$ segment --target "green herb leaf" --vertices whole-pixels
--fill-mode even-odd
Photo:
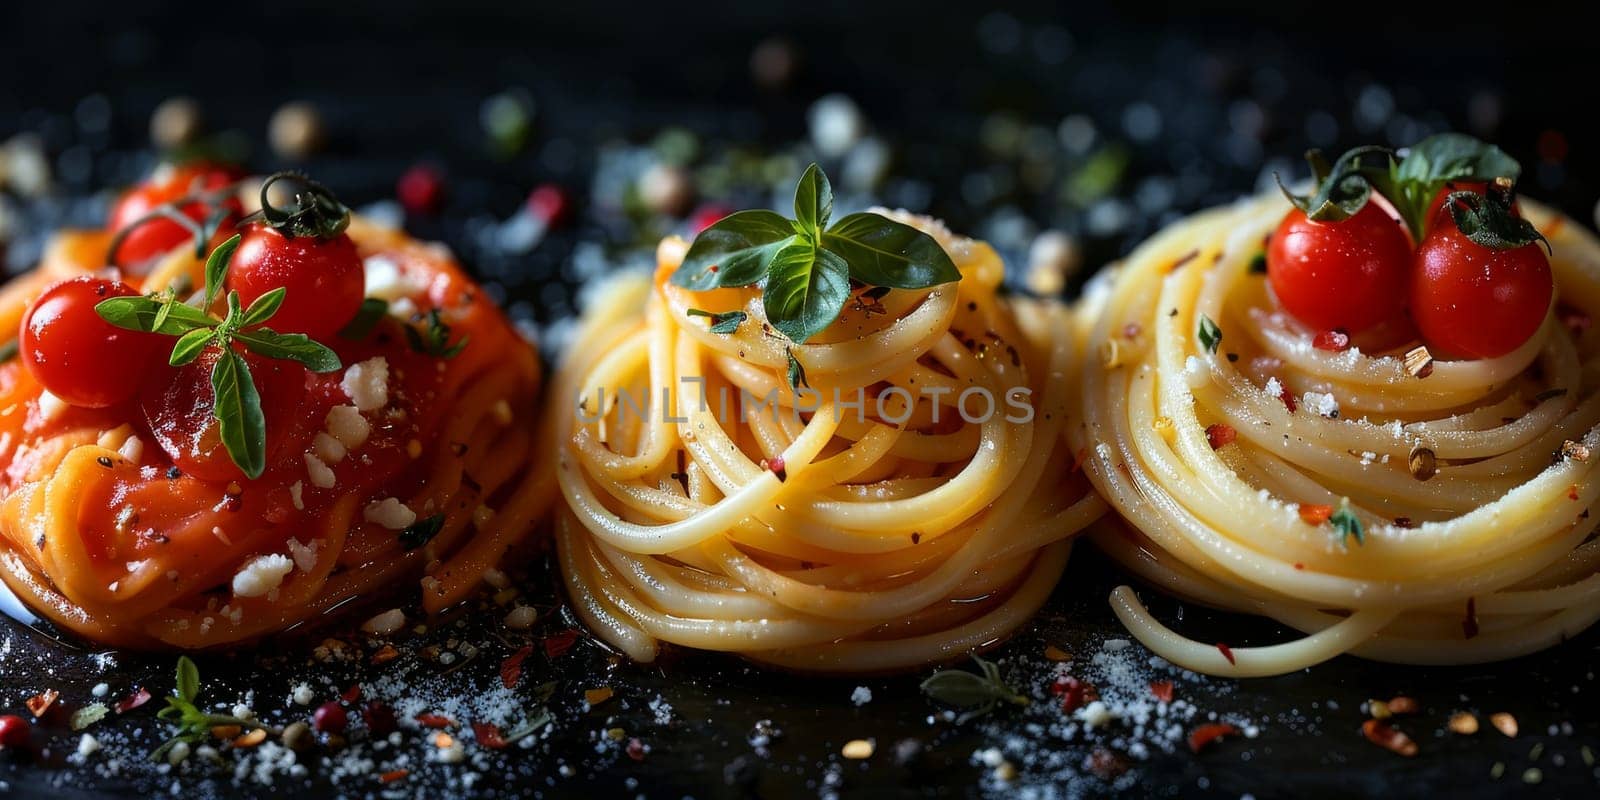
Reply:
[[[169,357],[169,364],[175,367],[185,365],[194,361],[216,337],[216,330],[208,328],[196,328],[183,335],[175,344]]]
[[[20,338],[14,338],[0,346],[0,363],[5,363],[10,361],[18,356],[20,352]]]
[[[398,537],[404,550],[411,551],[423,546],[441,531],[445,520],[445,515],[442,513],[419,519],[399,532]]]
[[[1433,135],[1411,146],[1397,168],[1397,175],[1401,180],[1427,184],[1442,184],[1453,181],[1491,182],[1498,178],[1519,179],[1521,170],[1519,163],[1495,145],[1488,144],[1468,135],[1452,132]]]
[[[1202,347],[1209,353],[1215,354],[1223,338],[1223,334],[1219,326],[1206,315],[1201,314],[1197,334]]]
[[[251,480],[259,477],[265,470],[265,422],[259,397],[248,367],[243,358],[230,347],[224,346],[211,374],[211,384],[213,392],[213,416],[218,422],[219,437],[233,461]]]
[[[1488,248],[1500,250],[1515,249],[1542,241],[1548,250],[1550,246],[1548,241],[1530,221],[1514,214],[1509,187],[1491,187],[1486,195],[1468,191],[1454,192],[1447,196],[1446,204],[1459,231],[1476,244]]]
[[[78,708],[71,716],[69,725],[71,730],[75,732],[84,730],[103,719],[109,712],[108,706],[100,701]]]
[[[830,181],[817,164],[813,162],[804,172],[796,188],[794,203],[797,224],[795,230],[815,243],[829,222],[833,205],[833,193]]]
[[[1255,254],[1250,260],[1248,270],[1250,274],[1267,274],[1267,260],[1265,252],[1263,251]]]
[[[389,304],[385,299],[368,297],[364,299],[356,315],[338,334],[342,338],[352,340],[360,340],[367,337],[388,312]]]
[[[797,390],[802,387],[810,388],[803,365],[798,360],[791,349],[786,352],[787,358],[787,381],[791,388]]]
[[[115,297],[100,301],[95,307],[96,313],[108,323],[123,329],[172,335],[181,335],[199,327],[213,327],[219,323],[215,318],[205,312],[182,303],[168,304],[166,300],[158,297],[141,296],[137,297]],[[158,316],[162,321],[157,325]]]
[[[823,246],[848,261],[850,277],[867,285],[905,289],[919,289],[959,281],[961,274],[941,245],[931,236],[915,228],[877,214],[857,213],[844,217],[822,236]]]
[[[721,287],[745,286],[759,281],[768,273],[768,265],[780,248],[795,242],[797,237],[793,225],[778,213],[765,210],[745,210],[729,215],[706,229],[697,236],[670,281],[675,285],[697,291]]]
[[[411,325],[405,327],[407,338],[414,351],[445,359],[452,358],[460,353],[467,345],[469,337],[463,336],[455,344],[450,344],[451,327],[443,321],[439,309],[431,309],[426,316],[426,330],[422,331]]]
[[[710,312],[695,308],[689,308],[686,313],[690,317],[705,317],[710,319],[709,332],[716,334],[733,334],[747,318],[746,311]]]
[[[193,703],[198,696],[199,686],[199,676],[197,667],[189,657],[185,655],[178,658],[176,673],[176,695],[185,702]]]
[[[783,248],[773,258],[763,296],[765,312],[770,323],[793,342],[802,344],[829,325],[838,317],[850,295],[849,280],[849,265],[837,254],[806,242],[800,242]]]
[[[207,258],[205,265],[205,288],[203,308],[208,309],[222,290],[229,262],[242,241],[242,235],[236,234],[215,248]]]
[[[983,674],[953,669],[937,671],[921,683],[921,690],[932,699],[945,704],[968,710],[961,721],[986,713],[1002,702],[1026,707],[1030,702],[1028,698],[1020,694],[1003,682],[997,665],[980,657],[973,656]]]
[[[260,296],[244,311],[242,320],[238,323],[240,327],[247,327],[262,324],[275,315],[280,308],[287,291],[286,287],[279,287]]]
[[[1329,519],[1330,524],[1339,535],[1341,545],[1348,544],[1348,539],[1353,537],[1358,545],[1363,545],[1365,540],[1365,532],[1363,524],[1359,518],[1351,511],[1348,499],[1344,499],[1340,507]]]
[[[325,373],[336,371],[342,368],[341,360],[333,350],[299,333],[285,334],[276,332],[269,328],[258,328],[250,331],[240,331],[232,335],[233,339],[243,344],[255,353],[272,358],[295,360],[314,372]]]

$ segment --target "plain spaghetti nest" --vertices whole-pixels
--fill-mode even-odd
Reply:
[[[594,631],[638,661],[653,661],[663,643],[737,653],[756,661],[809,671],[887,671],[951,659],[995,643],[1025,623],[1055,586],[1070,553],[1069,537],[1100,516],[1105,506],[1075,472],[1064,434],[1076,350],[1064,335],[1071,319],[1061,305],[1010,301],[996,295],[1004,268],[989,246],[954,236],[930,219],[894,216],[933,235],[959,268],[960,281],[918,290],[856,288],[839,318],[806,344],[795,344],[769,327],[755,286],[692,291],[668,281],[684,257],[687,243],[674,237],[661,243],[654,280],[621,280],[599,293],[553,383],[550,408],[558,426],[558,478],[567,503],[557,519],[560,567],[577,612]],[[744,316],[689,314],[707,308],[737,308]]]
[[[1600,340],[1585,322],[1600,310],[1600,242],[1570,221],[1526,200],[1525,215],[1550,239],[1556,299],[1538,332],[1520,347],[1498,358],[1432,362],[1422,348],[1402,348],[1374,357],[1355,350],[1314,346],[1313,334],[1275,308],[1259,269],[1263,243],[1288,206],[1276,195],[1201,214],[1172,226],[1093,282],[1083,302],[1082,424],[1070,429],[1096,487],[1118,512],[1094,533],[1095,543],[1158,589],[1214,607],[1272,618],[1307,635],[1284,645],[1227,649],[1181,637],[1152,618],[1127,586],[1111,595],[1118,617],[1152,650],[1178,664],[1214,675],[1255,676],[1290,672],[1344,653],[1400,663],[1459,664],[1505,659],[1549,647],[1589,627],[1600,614],[1600,547],[1591,513],[1600,492],[1594,473],[1600,414],[1595,357]]]

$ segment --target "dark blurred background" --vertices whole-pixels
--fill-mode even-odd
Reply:
[[[96,222],[115,188],[135,180],[155,163],[150,116],[165,100],[188,96],[178,131],[197,135],[185,149],[226,154],[260,170],[298,166],[329,183],[353,205],[403,220],[413,232],[447,241],[524,315],[546,322],[572,311],[570,285],[728,207],[779,202],[806,161],[820,158],[849,206],[880,202],[937,213],[957,228],[991,238],[1020,272],[1040,231],[1062,232],[1043,253],[1069,268],[1114,257],[1176,215],[1271,186],[1272,173],[1303,174],[1301,151],[1374,142],[1397,146],[1448,128],[1500,143],[1525,165],[1524,189],[1588,222],[1600,187],[1600,164],[1587,129],[1597,97],[1587,60],[1592,32],[1527,7],[1485,18],[1452,8],[1422,9],[1459,27],[1436,31],[1354,6],[1284,4],[1119,8],[1023,3],[1003,9],[911,3],[621,5],[617,4],[388,3],[181,5],[157,2],[85,8],[66,3],[12,3],[0,12],[0,138],[10,155],[0,161],[0,225],[9,269],[25,268],[37,254],[36,232],[63,221]],[[309,134],[321,144],[291,155],[269,142],[274,116],[289,102],[309,103]],[[398,204],[401,177],[419,165],[432,181]],[[547,193],[529,209],[528,194],[543,184]]]

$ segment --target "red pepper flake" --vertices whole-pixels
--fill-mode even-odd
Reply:
[[[1199,753],[1214,741],[1222,737],[1238,735],[1240,731],[1236,726],[1226,723],[1210,723],[1201,725],[1192,731],[1188,738],[1188,743],[1192,752]]]
[[[1278,398],[1285,406],[1289,413],[1294,413],[1297,409],[1297,402],[1293,394],[1288,387],[1280,382],[1280,386],[1278,394]]]
[[[1588,331],[1592,324],[1591,316],[1582,310],[1561,302],[1557,307],[1557,316],[1561,323],[1575,336],[1579,336]]]
[[[1142,330],[1141,325],[1135,322],[1128,322],[1123,328],[1123,336],[1128,339],[1135,339],[1141,334]]]
[[[384,784],[391,783],[405,779],[409,774],[409,770],[405,769],[396,769],[382,774],[379,778],[380,782]]]
[[[354,684],[345,690],[341,696],[343,703],[354,703],[361,697],[362,691],[360,684]]]
[[[1111,781],[1126,773],[1129,768],[1127,760],[1115,752],[1103,747],[1096,747],[1086,759],[1085,766],[1091,773],[1102,780]]]
[[[1200,251],[1196,249],[1191,251],[1177,260],[1168,268],[1168,272],[1174,272],[1181,268],[1190,262],[1199,257]]]
[[[1164,680],[1151,682],[1149,687],[1153,695],[1163,704],[1172,702],[1174,694],[1174,685],[1172,681]]]
[[[1218,642],[1216,647],[1219,651],[1227,660],[1232,665],[1236,665],[1236,659],[1231,649],[1227,644]]]
[[[1076,474],[1081,468],[1088,456],[1089,448],[1086,446],[1079,449],[1074,456],[1074,460],[1069,470],[1069,474]]]
[[[453,728],[457,725],[452,719],[446,716],[437,714],[424,712],[416,715],[414,718],[417,723],[426,728],[437,729]]]
[[[1304,563],[1300,562],[1295,562],[1293,566],[1295,570],[1302,571],[1305,569]]]
[[[1303,522],[1309,525],[1316,526],[1322,525],[1330,519],[1334,509],[1331,505],[1301,503],[1298,507],[1298,513]]]
[[[1313,339],[1313,347],[1320,350],[1339,352],[1347,350],[1350,345],[1350,336],[1344,329],[1333,329],[1319,332]]]
[[[496,750],[503,749],[508,745],[500,730],[496,725],[486,722],[474,722],[472,726],[475,738],[482,745],[487,748]]]
[[[1090,702],[1098,699],[1098,692],[1094,687],[1072,676],[1063,675],[1058,677],[1051,686],[1052,693],[1063,698],[1061,708],[1063,713],[1071,713]]]
[[[1376,719],[1369,719],[1362,724],[1362,731],[1365,737],[1373,743],[1404,757],[1412,757],[1418,754],[1418,746],[1408,735],[1395,729],[1385,721]]]
[[[1206,433],[1209,444],[1215,450],[1232,443],[1237,439],[1237,431],[1229,425],[1221,423],[1211,424],[1206,429]]]
[[[760,462],[760,467],[765,470],[769,470],[775,474],[780,482],[786,480],[786,466],[784,458],[781,455],[772,459],[762,459]]]
[[[1475,603],[1475,597],[1469,597],[1466,604],[1466,615],[1463,621],[1462,626],[1465,639],[1471,639],[1476,637],[1479,633],[1479,626],[1476,614]]]
[[[141,687],[125,698],[119,701],[113,706],[113,710],[118,714],[122,714],[137,708],[148,702],[152,696],[145,687]]]
[[[570,629],[546,637],[543,641],[544,649],[548,658],[554,659],[566,654],[576,643],[578,636],[578,632]]]
[[[500,675],[504,688],[513,689],[520,679],[523,671],[523,662],[532,653],[532,644],[520,649],[503,661],[500,667]]]
[[[1579,494],[1579,487],[1575,484],[1568,487],[1567,495],[1570,501],[1577,501],[1580,499]]]
[[[35,719],[41,718],[57,700],[60,696],[58,691],[54,689],[49,689],[25,700],[26,706]]]
[[[635,737],[630,739],[626,747],[626,752],[629,757],[636,761],[643,761],[647,751],[642,741],[639,738]]]

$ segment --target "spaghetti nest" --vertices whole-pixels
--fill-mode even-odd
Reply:
[[[257,480],[207,481],[181,472],[153,439],[139,400],[104,409],[69,408],[43,390],[15,358],[0,368],[0,578],[39,614],[87,638],[116,646],[202,648],[253,638],[317,619],[342,604],[420,578],[424,608],[435,611],[467,595],[510,547],[529,532],[554,495],[552,475],[536,468],[533,414],[541,382],[537,355],[446,252],[355,219],[349,231],[367,265],[368,291],[389,299],[391,313],[361,338],[330,340],[346,369],[327,375],[306,374],[305,392],[284,408],[266,408],[269,435],[283,442],[269,450],[266,471]],[[71,232],[58,235],[40,267],[0,288],[0,329],[14,332],[28,303],[53,282],[102,268],[109,236],[103,233]],[[201,284],[203,265],[188,243],[155,261],[144,274],[123,276],[144,291]],[[435,310],[469,345],[449,359],[415,351],[404,328]],[[352,371],[360,368],[363,402],[379,394],[382,404],[359,402],[351,395]],[[164,371],[145,392],[178,391]]]
[[[756,287],[692,292],[668,283],[687,246],[676,237],[661,243],[654,281],[623,280],[606,288],[590,309],[553,383],[550,408],[558,427],[557,476],[567,504],[557,520],[559,562],[575,609],[592,630],[639,662],[654,660],[663,642],[741,654],[756,661],[807,671],[865,672],[905,669],[987,647],[1022,625],[1047,597],[1067,562],[1071,535],[1102,514],[1104,505],[1073,472],[1073,459],[1062,435],[1074,350],[1063,335],[1067,314],[1058,304],[1011,303],[996,295],[1004,269],[991,247],[952,235],[932,220],[898,216],[935,236],[963,274],[959,282],[923,290],[858,291],[838,320],[808,344],[796,346],[767,327]],[[690,309],[738,309],[749,315],[730,333],[719,333]]]
[[[1272,618],[1307,635],[1287,644],[1230,650],[1180,637],[1153,618],[1126,586],[1111,596],[1118,617],[1153,651],[1185,667],[1216,675],[1255,676],[1290,672],[1344,653],[1400,663],[1459,664],[1503,659],[1547,648],[1588,627],[1600,616],[1600,541],[1594,540],[1600,412],[1595,357],[1600,340],[1585,322],[1600,309],[1600,242],[1577,225],[1531,202],[1525,213],[1550,239],[1557,301],[1536,336],[1512,353],[1488,360],[1426,363],[1422,352],[1405,348],[1379,355],[1316,349],[1312,334],[1278,312],[1253,262],[1286,207],[1281,198],[1263,198],[1199,215],[1171,227],[1092,282],[1081,311],[1087,357],[1082,379],[1083,422],[1071,435],[1090,452],[1088,473],[1124,521],[1097,528],[1095,543],[1154,586],[1202,604]]]

